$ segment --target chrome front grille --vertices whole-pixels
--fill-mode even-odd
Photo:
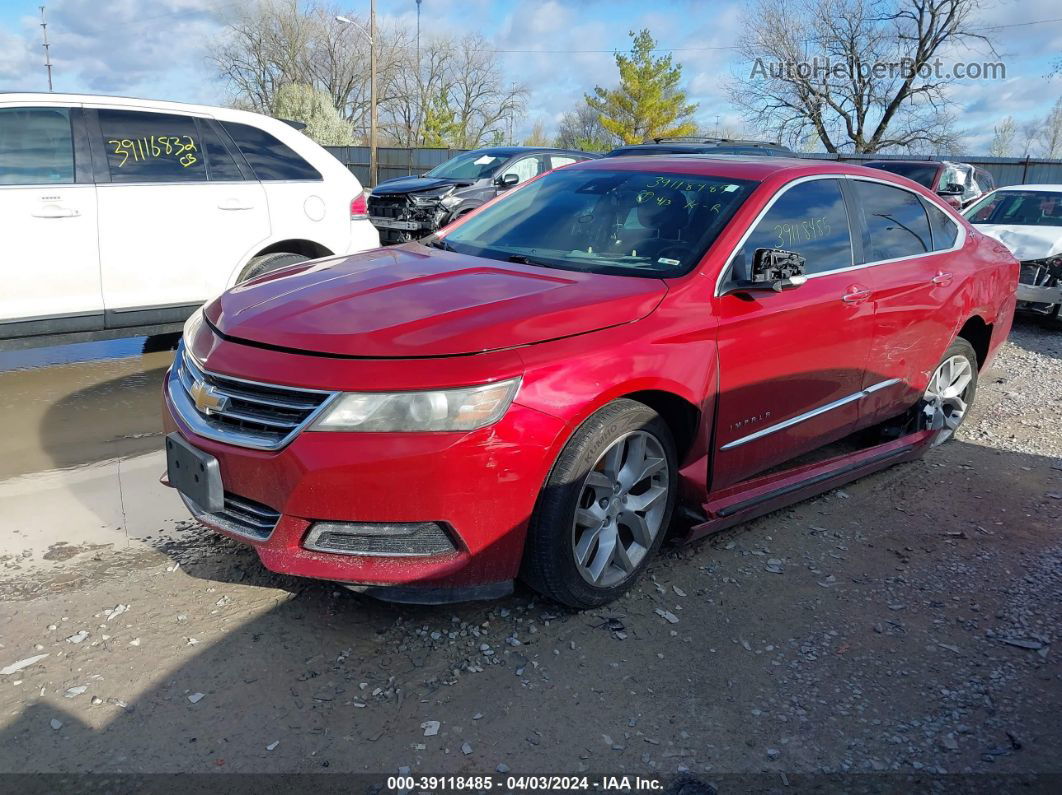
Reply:
[[[267,450],[279,449],[291,441],[298,432],[311,423],[336,393],[255,382],[205,371],[195,361],[181,343],[167,381],[169,395],[180,418],[198,435],[239,446]]]
[[[257,541],[267,541],[280,518],[280,513],[265,505],[231,493],[226,492],[224,496],[224,508],[217,512],[208,512],[182,494],[182,498],[194,516],[198,519],[233,534]]]

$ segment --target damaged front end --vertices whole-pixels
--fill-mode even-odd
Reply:
[[[436,231],[451,219],[452,212],[462,201],[456,194],[458,185],[448,185],[440,188],[418,192],[371,194],[368,199],[368,211],[370,222],[378,229],[382,245],[398,244],[421,238]]]
[[[1057,305],[1062,304],[1062,256],[1053,256],[1045,258],[1022,261],[1017,292],[1017,301],[1026,303],[1025,308],[1035,311],[1052,313]]]

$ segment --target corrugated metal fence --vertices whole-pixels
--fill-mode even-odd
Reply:
[[[961,156],[859,155],[849,154],[835,155],[816,153],[799,155],[811,159],[839,160],[843,162],[858,163],[870,160],[894,159],[899,160],[948,160],[967,163],[984,169],[992,175],[998,186],[1035,183],[1062,183],[1062,160],[1030,158],[997,158],[982,156]],[[397,177],[423,173],[466,150],[441,148],[378,147],[378,182]],[[365,146],[325,147],[350,169],[364,185],[369,186],[369,148]]]

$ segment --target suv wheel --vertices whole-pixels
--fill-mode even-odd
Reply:
[[[621,399],[609,404],[590,417],[569,440],[555,464],[532,517],[522,574],[532,587],[558,601],[575,608],[590,608],[612,601],[631,587],[663,540],[674,507],[677,477],[676,449],[668,426],[653,409],[633,400]]]
[[[963,338],[958,338],[951,345],[934,371],[922,399],[921,423],[924,429],[939,431],[933,442],[934,447],[950,439],[966,417],[975,397],[978,375],[978,368],[976,354],[971,344]]]
[[[306,261],[310,258],[300,254],[284,252],[275,252],[252,258],[240,274],[236,283],[240,283],[283,267]]]

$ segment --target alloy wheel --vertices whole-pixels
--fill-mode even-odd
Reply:
[[[968,407],[967,397],[973,378],[973,369],[968,357],[961,355],[953,355],[944,360],[938,367],[931,378],[923,397],[925,422],[925,429],[939,431],[933,442],[934,446],[941,444],[952,436],[965,417]]]
[[[602,454],[583,482],[572,527],[572,546],[576,566],[583,578],[592,585],[603,588],[616,586],[633,575],[660,533],[668,500],[670,477],[666,455],[659,439],[645,431],[633,431],[615,440]]]

